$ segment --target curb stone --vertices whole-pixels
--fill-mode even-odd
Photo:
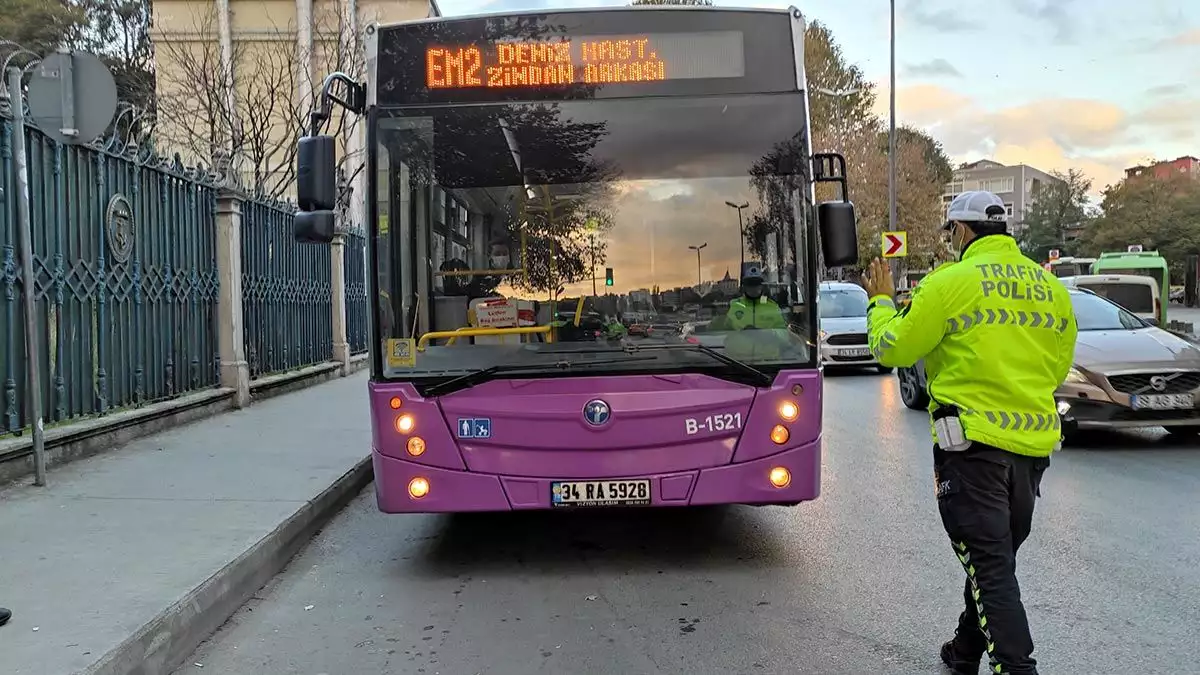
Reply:
[[[317,531],[336,515],[370,483],[373,477],[372,461],[368,455],[317,496],[306,503],[257,543],[163,611],[82,673],[86,675],[164,675],[170,673],[288,563],[311,539]]]

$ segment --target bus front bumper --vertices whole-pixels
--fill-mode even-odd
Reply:
[[[476,473],[432,467],[387,456],[373,450],[374,480],[378,509],[386,513],[444,513],[552,509],[551,483],[560,480],[587,481],[614,480],[650,480],[650,507],[662,507],[724,504],[787,505],[816,499],[820,492],[821,442],[819,438],[813,442],[756,460],[697,470],[637,476],[535,478]],[[781,475],[788,479],[778,488],[772,481],[780,482]]]

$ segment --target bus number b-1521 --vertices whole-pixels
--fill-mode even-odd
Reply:
[[[711,433],[736,430],[742,428],[742,413],[724,413],[697,418],[686,418],[684,422],[687,435],[692,435],[702,432]]]

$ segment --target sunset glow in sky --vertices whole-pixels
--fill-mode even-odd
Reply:
[[[1114,0],[898,0],[897,103],[899,122],[919,125],[943,143],[955,162],[988,158],[1008,164],[1024,163],[1045,170],[1082,169],[1093,179],[1097,190],[1121,178],[1123,167],[1200,152],[1200,2],[1165,0],[1119,3]],[[800,7],[809,19],[828,24],[848,58],[879,84],[879,113],[887,114],[888,0],[845,0],[820,2],[753,0],[718,2],[721,6]],[[628,4],[606,0],[438,0],[446,16],[477,12]],[[687,244],[680,240],[678,279],[659,279],[661,286],[695,282],[694,256],[687,275]],[[715,256],[709,273],[719,278],[730,261],[736,276],[736,233],[733,248]],[[710,210],[722,222],[735,215],[720,211],[720,200]],[[663,276],[670,265],[656,264],[656,276]],[[669,246],[659,235],[656,251]]]

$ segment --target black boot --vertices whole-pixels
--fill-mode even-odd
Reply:
[[[973,658],[963,655],[955,640],[950,640],[943,644],[940,651],[941,660],[952,675],[978,675],[982,657],[977,655]]]
[[[8,622],[12,615],[12,612],[6,608],[0,607],[0,626],[2,626]]]

